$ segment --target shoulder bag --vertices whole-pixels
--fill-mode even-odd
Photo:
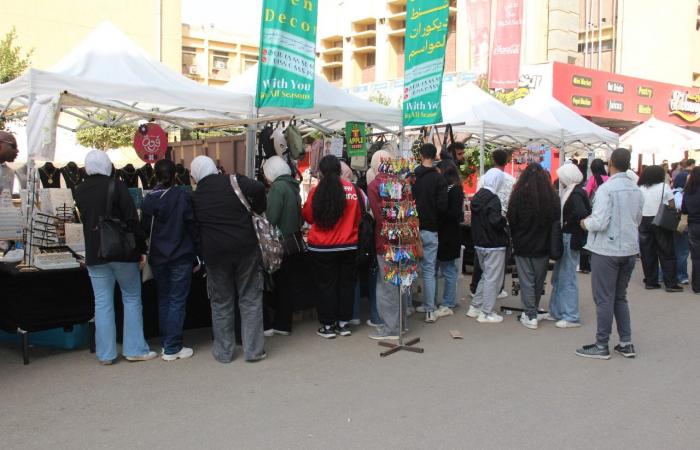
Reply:
[[[111,179],[108,188],[105,215],[99,218],[97,227],[99,232],[100,240],[98,251],[98,258],[110,262],[135,262],[138,258],[135,236],[124,221],[112,215],[113,209],[113,203],[116,181]]]
[[[680,220],[680,216],[678,212],[675,208],[665,204],[664,203],[665,183],[663,183],[662,188],[661,203],[657,212],[651,224],[668,231],[677,231]]]
[[[253,227],[257,237],[262,257],[262,264],[264,269],[267,273],[272,274],[280,268],[284,254],[284,250],[277,233],[274,227],[269,223],[264,214],[257,214],[251,207],[240,187],[236,175],[230,175],[230,183],[240,201],[251,215]]]

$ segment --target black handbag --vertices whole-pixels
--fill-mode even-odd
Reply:
[[[665,189],[665,182],[662,187],[661,203],[657,212],[657,213],[652,221],[652,224],[665,230],[674,232],[677,231],[678,225],[680,221],[680,215],[674,206],[665,205],[663,200]]]
[[[555,260],[559,260],[563,255],[564,250],[563,245],[563,234],[560,221],[557,220],[552,223],[551,227],[550,236],[550,248],[549,255],[550,259]]]
[[[304,239],[301,231],[285,236],[281,238],[281,243],[284,251],[284,255],[288,256],[306,252],[308,248],[307,244]]]
[[[112,179],[108,187],[105,215],[99,218],[97,227],[99,232],[100,240],[98,251],[98,258],[110,262],[135,262],[138,258],[135,235],[122,220],[112,215],[113,203],[116,181]]]

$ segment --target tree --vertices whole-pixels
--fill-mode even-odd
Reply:
[[[103,150],[132,146],[134,135],[137,130],[137,126],[132,125],[104,126],[96,125],[89,122],[81,121],[79,125],[87,127],[77,130],[76,137],[79,144],[86,147],[91,147]],[[99,121],[107,121],[105,117],[95,116],[94,118]]]
[[[13,27],[4,37],[0,42],[0,83],[6,83],[21,75],[31,64],[31,57],[34,50],[32,49],[22,55],[22,48],[14,43],[17,37],[16,29]]]
[[[369,96],[369,101],[375,103],[380,104],[385,106],[389,106],[391,102],[391,101],[390,97],[384,94],[384,93],[380,91],[376,91]]]

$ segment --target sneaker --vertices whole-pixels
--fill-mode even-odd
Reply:
[[[189,358],[194,355],[193,349],[185,347],[182,347],[178,353],[172,354],[162,354],[161,358],[165,361],[174,361],[178,359],[185,359]]]
[[[482,323],[499,323],[503,321],[503,317],[495,313],[484,314],[482,311],[477,318],[477,322]]]
[[[527,328],[532,329],[534,329],[533,330],[538,328],[538,322],[537,318],[529,319],[527,315],[525,314],[521,314],[519,320],[521,324]]]
[[[379,327],[380,325],[380,324],[372,322],[371,319],[368,319],[366,322],[367,325],[373,327]]]
[[[408,306],[406,310],[406,317],[411,317],[416,311],[414,307],[412,306]]]
[[[555,323],[555,327],[562,328],[574,328],[581,327],[581,323],[577,322],[572,322],[564,320],[560,320]]]
[[[480,309],[470,305],[469,309],[468,310],[465,314],[467,317],[473,318],[477,318],[480,314],[481,313]]]
[[[424,307],[425,306],[420,305],[415,308],[415,312],[420,313],[425,313],[426,311]]]
[[[619,354],[626,358],[635,358],[636,354],[634,347],[632,344],[628,344],[623,346],[619,344],[614,347],[614,351]]]
[[[470,292],[470,293],[469,295],[473,298],[475,298],[476,294],[475,292]]]
[[[110,359],[112,360],[101,360],[98,362],[102,365],[113,365],[115,363],[115,359]]]
[[[392,335],[382,335],[378,333],[373,333],[368,336],[370,339],[377,340],[398,340],[399,338],[398,336]]]
[[[679,284],[684,285],[689,285],[689,281],[688,279],[684,279],[679,282]]]
[[[265,337],[270,337],[274,335],[274,330],[272,329],[268,329],[263,331],[265,332],[263,333]]]
[[[435,311],[430,311],[425,313],[425,322],[428,323],[435,323],[437,320],[437,316]]]
[[[611,357],[608,347],[602,347],[604,348],[599,347],[595,344],[586,345],[581,348],[577,349],[575,352],[577,356],[586,357],[586,358],[603,359],[607,360]]]
[[[661,285],[659,284],[645,284],[645,289],[648,290],[660,289],[661,287]]]
[[[664,288],[666,292],[670,293],[683,292],[684,290],[681,286],[677,285],[673,286]]]
[[[502,290],[497,297],[499,299],[503,299],[508,297],[509,295],[506,290]]]
[[[135,356],[126,356],[127,360],[132,362],[143,361],[151,360],[158,357],[157,353],[153,351],[149,351],[149,352],[143,355]]]
[[[359,326],[361,324],[361,320],[359,319],[353,319],[348,322],[348,324],[354,326]]]
[[[544,320],[549,321],[556,321],[560,320],[556,318],[549,313],[546,313],[542,314],[538,314],[537,317],[538,321]]]
[[[350,329],[348,324],[344,325],[345,326],[336,325],[335,330],[336,334],[342,336],[349,336],[353,333]]]
[[[334,328],[330,326],[321,326],[317,331],[316,333],[317,335],[327,339],[332,339],[336,337],[336,332]]]
[[[266,352],[264,350],[263,353],[259,356],[249,359],[246,360],[246,362],[253,363],[258,362],[264,360],[267,356]]]
[[[289,336],[291,333],[292,332],[280,330],[275,329],[271,330],[273,331],[274,335]]]
[[[435,310],[436,317],[439,318],[452,315],[454,314],[454,311],[450,308],[446,306],[440,306],[436,312]]]

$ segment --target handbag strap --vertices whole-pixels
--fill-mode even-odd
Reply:
[[[252,209],[249,203],[245,196],[242,192],[239,184],[236,175],[232,174],[230,177],[230,182],[233,189],[239,199],[244,206],[250,214],[254,214],[253,213]]]
[[[105,217],[112,217],[113,203],[116,182],[114,179],[110,179],[107,192],[106,204],[105,213]]]
[[[153,236],[154,222],[155,216],[152,216],[150,230],[149,235],[149,239],[151,239],[151,241]],[[167,193],[171,188],[167,188],[160,196],[159,199],[162,199]],[[150,255],[151,247],[149,244],[148,248],[147,255]]]
[[[355,194],[358,198],[358,201],[360,204],[361,217],[365,215],[367,213],[364,198],[362,194],[358,188],[357,185],[353,184],[353,189],[354,187]]]

